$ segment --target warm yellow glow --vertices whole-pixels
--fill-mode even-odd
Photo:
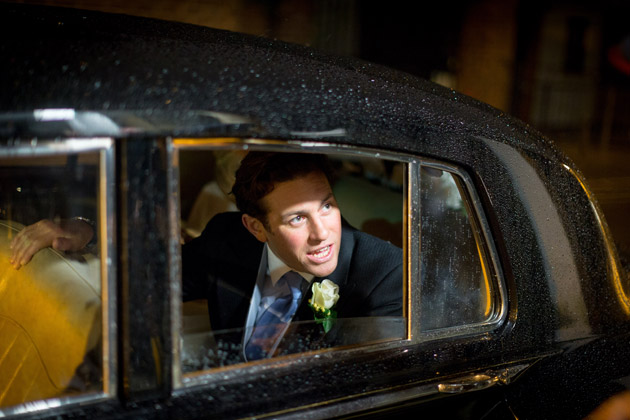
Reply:
[[[486,305],[484,313],[486,320],[490,316],[492,308],[491,301],[491,287],[487,269],[482,249],[481,249],[479,241],[476,241],[476,245],[479,257],[480,264],[482,269],[484,282],[485,286],[485,297]]]
[[[107,172],[107,158],[105,150],[99,153],[99,178],[98,201],[98,214],[97,227],[100,256],[101,302],[102,314],[101,318],[103,367],[103,391],[108,394],[114,390],[111,387],[109,378],[112,373],[110,363],[110,351],[111,341],[109,327],[109,321],[110,315],[109,310],[108,267],[109,256],[107,245],[107,239],[112,237],[108,234],[107,217],[107,184],[109,180]]]
[[[622,283],[622,275],[621,275],[615,246],[611,239],[612,237],[607,226],[595,201],[594,196],[586,184],[578,173],[567,165],[563,165],[575,178],[581,185],[588,198],[601,230],[604,234],[603,237],[607,252],[609,269],[612,274],[612,277],[615,293],[625,313],[630,316],[630,298],[627,294]]]
[[[7,406],[34,400],[59,396],[67,388],[86,354],[100,344],[101,330],[101,316],[100,285],[96,257],[85,256],[85,262],[71,261],[49,247],[36,254],[30,263],[16,271],[9,262],[10,252],[7,230],[16,232],[23,227],[16,223],[0,221],[0,328],[4,332],[0,341],[0,370],[5,374],[0,376],[0,406]]]
[[[403,279],[403,316],[406,320],[406,339],[412,339],[412,321],[411,308],[413,307],[411,290],[412,285],[411,281],[411,277],[412,270],[410,254],[412,237],[412,224],[410,220],[413,211],[410,206],[411,188],[411,181],[413,178],[412,165],[406,164],[406,194],[403,194],[403,236],[406,240],[403,245],[403,262],[404,266]]]
[[[173,139],[173,145],[176,147],[200,147],[221,144],[257,144],[272,145],[276,144],[281,145],[286,145],[287,141],[273,140],[247,139],[237,138],[209,138],[205,139],[193,138],[192,139],[186,138]]]

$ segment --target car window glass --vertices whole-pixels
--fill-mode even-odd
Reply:
[[[99,154],[95,152],[47,156],[39,156],[32,152],[30,157],[0,157],[0,407],[7,407],[35,400],[76,395],[90,391],[103,391],[101,337],[102,313],[100,264],[95,240],[78,252],[65,252],[46,247],[35,254],[29,262],[18,270],[12,266],[12,243],[24,228],[44,219],[55,225],[72,220],[89,225],[90,229],[97,229],[99,197]],[[32,237],[27,240],[33,242],[36,238]]]
[[[444,170],[424,166],[421,173],[421,329],[425,331],[481,323],[487,321],[493,315],[492,284],[487,265],[481,233],[477,226],[470,202],[466,197],[463,180],[457,175]]]
[[[396,251],[391,254],[397,268],[386,282],[394,288],[396,315],[382,307],[367,315],[372,300],[378,301],[389,294],[379,276],[385,277],[389,274],[368,273],[370,255],[365,255],[365,261],[353,256],[351,262],[346,263],[346,275],[354,284],[340,284],[338,304],[333,308],[351,316],[337,316],[329,330],[325,329],[323,323],[318,321],[306,302],[302,302],[309,312],[297,312],[274,352],[274,357],[334,347],[371,343],[404,338],[406,333],[406,322],[402,312],[403,277],[402,272],[403,214],[403,188],[406,163],[362,156],[327,155],[334,175],[331,186],[343,220],[348,226],[348,232],[361,232],[356,240],[356,253],[361,255],[376,239],[386,252]],[[230,278],[208,281],[210,292],[203,290],[194,296],[203,298],[183,302],[183,320],[180,347],[183,373],[245,362],[243,357],[245,337],[251,337],[255,329],[242,323],[229,328],[216,328],[215,324],[230,325],[226,311],[216,309],[227,305],[230,300],[239,301],[239,311],[249,311],[250,303],[249,296],[245,299],[236,299],[243,294],[252,294],[255,277],[245,291],[238,289],[231,277],[233,269],[228,258],[220,260],[217,277]],[[187,150],[183,148],[179,151],[180,203],[183,249],[184,296],[187,296],[188,250],[206,238],[206,233],[200,236],[209,220],[215,217],[223,223],[234,223],[235,228],[243,229],[240,218],[222,218],[225,213],[237,211],[231,191],[234,174],[246,152],[239,150]],[[254,271],[257,272],[261,257],[256,254]],[[354,283],[370,284],[371,289],[362,289]],[[234,246],[246,249],[257,242],[248,240],[248,245]],[[244,258],[238,261],[238,270],[247,264]],[[207,264],[212,264],[213,255],[203,257]],[[344,304],[354,307],[357,310],[342,310]],[[218,254],[231,247],[217,247]],[[308,285],[304,296],[311,294]]]

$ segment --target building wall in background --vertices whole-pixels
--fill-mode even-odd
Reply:
[[[517,0],[482,0],[471,4],[462,25],[456,72],[456,89],[463,93],[478,99],[504,111],[509,112],[511,107],[514,78],[517,39],[516,20]]]

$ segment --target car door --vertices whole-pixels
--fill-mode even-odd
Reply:
[[[341,377],[356,364],[351,354],[380,347],[400,364],[393,369],[385,368],[388,374],[375,374],[367,368],[364,376],[353,374],[350,386],[333,394],[353,402],[336,402],[334,412],[342,413],[362,400],[372,410],[383,407],[399,410],[425,410],[425,406],[466,417],[469,412],[481,413],[508,408],[499,404],[504,398],[494,389],[511,381],[539,358],[540,354],[511,355],[503,351],[511,326],[508,289],[481,200],[468,173],[456,165],[408,154],[391,153],[384,150],[362,149],[308,143],[308,148],[298,141],[290,142],[210,139],[198,140],[174,140],[180,179],[179,190],[183,192],[188,187],[182,175],[191,170],[184,165],[205,152],[216,159],[232,149],[237,156],[243,150],[264,150],[323,153],[340,161],[339,166],[364,165],[360,172],[364,174],[372,167],[397,167],[387,175],[375,176],[367,186],[350,177],[334,187],[342,212],[352,223],[397,242],[405,251],[406,276],[403,284],[405,305],[403,333],[379,344],[367,339],[353,343],[354,351],[341,347],[328,350],[338,354],[343,363],[336,373]],[[203,304],[195,310],[184,304],[185,327],[181,360],[184,367],[174,386],[183,390],[217,378],[216,368],[227,367],[235,374],[248,372],[246,365],[219,362],[214,369],[190,359],[190,345],[206,339],[195,334],[197,326],[205,320]],[[399,194],[394,204],[382,204],[382,195],[377,195],[372,188],[376,184]],[[204,201],[220,201],[204,187],[206,197],[193,200],[197,206]],[[319,357],[309,349],[300,358]],[[379,362],[367,358],[367,367],[374,367]],[[352,393],[353,389],[373,389],[369,392]],[[389,222],[384,214],[388,212],[396,215]],[[398,184],[393,181],[393,171],[398,171]],[[376,330],[377,320],[370,320],[372,329]],[[453,397],[467,402],[453,404]],[[375,219],[381,222],[380,228],[373,227]],[[285,371],[287,383],[293,377]],[[181,196],[182,209],[188,205]]]

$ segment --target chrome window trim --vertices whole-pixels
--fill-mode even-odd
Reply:
[[[408,286],[404,292],[408,294],[408,302],[410,313],[408,317],[408,329],[412,343],[418,343],[422,337],[420,325],[421,313],[421,291],[420,276],[421,258],[412,258],[412,256],[420,256],[421,246],[421,239],[420,235],[421,227],[420,187],[421,179],[420,175],[421,165],[421,161],[415,158],[409,164],[407,170],[407,176],[408,180],[406,189],[408,202],[407,213],[405,219],[406,225],[404,227],[407,237],[406,246],[403,253],[407,267],[408,272],[406,285]]]
[[[100,173],[98,226],[100,227],[99,238],[101,265],[101,277],[105,282],[102,287],[103,316],[102,320],[103,324],[103,386],[105,395],[113,397],[117,396],[118,368],[117,352],[118,342],[117,309],[118,304],[116,286],[117,261],[115,249],[116,239],[116,204],[114,198],[116,195],[115,158],[114,140],[110,138],[108,147],[101,151]],[[106,244],[102,239],[106,238]]]
[[[77,407],[84,406],[101,402],[105,402],[110,400],[115,396],[102,392],[87,392],[80,395],[63,397],[59,397],[41,400],[36,400],[17,405],[4,408],[0,408],[0,418],[22,415],[46,415],[43,413],[47,410],[63,408],[71,409]]]
[[[178,148],[172,138],[168,138],[166,142],[167,162],[167,192],[169,196],[168,220],[171,229],[168,247],[169,254],[168,258],[171,269],[169,277],[171,291],[170,295],[171,327],[172,381],[173,388],[182,387],[181,350],[181,344],[182,340],[181,333],[183,329],[182,304],[182,283],[181,278],[182,274],[180,240],[181,224],[180,215],[181,211],[179,198],[180,194],[179,171],[180,164]]]
[[[18,158],[50,156],[57,155],[66,155],[70,153],[80,153],[93,152],[105,150],[113,147],[114,140],[110,138],[97,137],[93,138],[87,138],[69,137],[69,138],[50,140],[44,140],[35,138],[22,141],[18,140],[10,140],[2,143],[0,150],[0,158],[9,158],[14,157]]]
[[[117,394],[117,356],[118,334],[116,311],[117,304],[116,290],[115,225],[115,170],[114,139],[105,137],[85,138],[70,137],[72,138],[49,140],[45,139],[13,140],[3,143],[0,147],[0,158],[30,158],[99,152],[99,172],[97,206],[98,243],[100,264],[101,285],[102,363],[103,390],[99,391],[90,391],[77,395],[30,401],[18,405],[0,408],[0,417],[24,414],[32,414],[53,408],[66,407],[95,403],[115,398]]]
[[[378,149],[313,141],[236,138],[210,138],[198,139],[178,138],[169,140],[168,147],[172,168],[169,178],[174,185],[168,186],[172,201],[170,209],[172,231],[177,239],[180,228],[179,211],[179,150],[225,150],[229,149],[256,150],[260,149],[283,152],[306,152],[378,158],[406,163],[403,205],[403,227],[406,237],[403,250],[406,266],[404,277],[405,290],[403,315],[407,317],[407,336],[401,339],[378,343],[368,343],[347,349],[326,349],[306,354],[306,360],[327,359],[330,352],[350,358],[358,354],[377,350],[394,349],[439,338],[464,335],[489,331],[497,327],[507,316],[507,308],[505,286],[498,262],[498,256],[492,241],[489,228],[471,180],[467,173],[456,166],[406,153],[383,151]],[[420,255],[420,170],[422,166],[432,167],[457,174],[464,180],[476,220],[479,224],[486,242],[496,288],[499,294],[496,315],[487,322],[425,332],[420,331],[420,258],[408,258],[412,255]],[[300,365],[305,362],[305,352],[262,361],[217,368],[195,372],[184,375],[181,370],[180,347],[182,321],[181,314],[181,256],[178,241],[173,240],[171,283],[172,335],[173,351],[173,393],[184,392],[187,387],[218,382],[255,374],[275,366],[287,366]]]

